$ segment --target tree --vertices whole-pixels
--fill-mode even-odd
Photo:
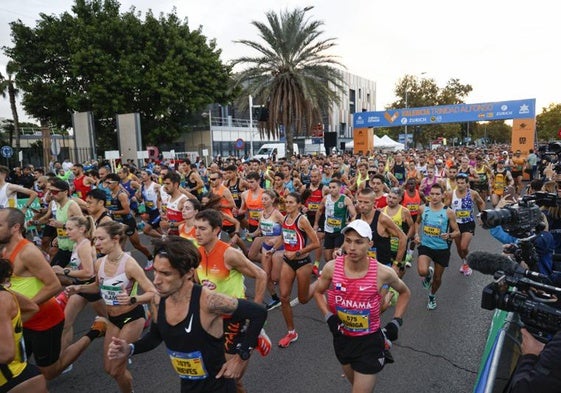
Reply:
[[[18,154],[20,147],[20,131],[19,118],[17,110],[16,102],[16,98],[19,92],[15,85],[14,76],[16,72],[17,66],[13,61],[9,61],[6,67],[7,80],[0,72],[0,92],[5,99],[7,94],[9,100],[13,119],[13,131],[15,135],[16,141],[16,154]],[[12,141],[12,136],[10,132],[10,146]]]
[[[547,108],[542,108],[542,113],[536,116],[536,127],[538,131],[538,139],[544,141],[548,141],[554,139],[559,139],[558,133],[561,128],[561,104],[555,104],[551,103]]]
[[[255,57],[246,56],[233,60],[233,66],[239,65],[248,67],[235,76],[237,86],[241,86],[240,107],[247,107],[247,97],[251,95],[268,109],[268,118],[261,130],[262,135],[266,133],[268,137],[279,138],[281,133],[281,127],[285,129],[288,154],[292,156],[294,135],[309,134],[313,125],[322,121],[322,111],[328,111],[331,104],[338,101],[338,90],[343,90],[343,81],[341,71],[334,66],[342,66],[338,59],[326,53],[335,46],[335,38],[321,39],[323,22],[309,19],[305,16],[312,7],[277,13],[271,11],[266,13],[268,25],[257,21],[252,22],[259,32],[262,43],[245,39],[236,41],[259,52]]]
[[[133,8],[121,14],[117,0],[76,0],[71,10],[58,16],[41,14],[35,27],[27,27],[19,20],[11,23],[13,47],[4,48],[5,53],[19,65],[16,81],[23,92],[23,106],[30,115],[54,127],[63,128],[71,126],[71,113],[75,111],[93,111],[97,129],[98,145],[103,149],[115,146],[115,114],[120,113],[140,112],[144,141],[157,144],[175,139],[193,116],[197,115],[213,102],[226,103],[229,99],[230,68],[222,63],[215,41],[207,41],[200,28],[195,30],[190,29],[186,20],[180,20],[174,9],[170,14],[155,16],[149,11],[144,18]]]
[[[386,109],[411,107],[420,107],[444,105],[451,105],[464,103],[464,99],[473,89],[471,85],[464,85],[457,79],[453,78],[448,81],[444,87],[440,88],[433,78],[422,78],[412,75],[406,75],[397,82],[394,90],[395,94],[398,99],[389,105]],[[460,136],[461,131],[460,124],[433,124],[420,126],[422,131],[414,133],[414,137],[415,143],[427,143],[439,136],[449,139]]]

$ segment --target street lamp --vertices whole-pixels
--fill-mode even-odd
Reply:
[[[405,109],[409,108],[408,107],[408,89],[409,85],[408,84],[409,80],[406,76],[405,83]],[[407,150],[408,144],[408,124],[406,121],[405,126],[405,138],[404,149]],[[420,75],[424,75],[427,73],[425,72],[421,72]]]
[[[250,157],[253,157],[253,106],[253,100],[252,95],[249,95],[249,124],[250,144]]]

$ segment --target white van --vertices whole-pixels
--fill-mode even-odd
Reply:
[[[272,158],[273,154],[276,153],[276,159],[285,158],[286,156],[286,143],[268,143],[263,145],[262,145],[258,152],[253,158],[258,159],[267,159]],[[293,154],[299,154],[299,150],[298,146],[295,142],[293,145]]]

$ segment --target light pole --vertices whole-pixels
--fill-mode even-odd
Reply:
[[[253,106],[253,100],[252,95],[249,95],[249,124],[250,144],[250,157],[253,157]]]
[[[408,124],[406,121],[405,126],[405,133],[404,150],[407,151],[408,147]],[[408,107],[408,80],[406,80],[405,89],[405,109],[409,108]]]

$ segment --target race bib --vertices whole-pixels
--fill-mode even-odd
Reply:
[[[147,208],[152,209],[153,209],[155,205],[153,201],[146,201],[145,204]]]
[[[294,245],[298,244],[297,243],[297,234],[295,230],[283,228],[283,239],[285,244]]]
[[[417,212],[419,209],[419,205],[417,204],[409,204],[408,203],[407,208],[410,212]]]
[[[320,203],[315,202],[312,202],[308,203],[308,210],[311,211],[318,211],[319,209]]]
[[[118,286],[102,285],[100,287],[101,298],[102,297],[106,305],[119,305],[119,301],[117,299],[117,295],[122,292],[122,287]]]
[[[264,236],[269,236],[273,235],[273,231],[274,223],[270,222],[261,222],[260,227],[261,227],[261,231]]]
[[[170,358],[173,368],[181,379],[197,380],[206,379],[208,375],[200,350],[189,353],[176,352],[168,349],[168,354]]]
[[[456,217],[462,219],[469,218],[471,213],[471,210],[456,210]]]
[[[260,211],[258,210],[250,210],[249,212],[249,216],[251,219],[258,220],[260,215]]]
[[[377,260],[377,251],[376,247],[373,247],[368,250],[368,256],[372,258]]]
[[[337,315],[342,322],[346,329],[353,332],[369,332],[369,320],[370,310],[360,310],[348,309],[338,306],[337,307]]]
[[[331,227],[335,229],[341,228],[342,222],[342,220],[338,218],[333,217],[329,217],[326,219],[326,223]]]
[[[57,228],[57,235],[59,238],[63,237],[65,238],[69,235],[67,235],[67,231],[63,228]]]
[[[440,227],[433,226],[429,225],[424,225],[423,230],[424,234],[428,236],[435,236],[437,237],[441,235],[441,231]]]

